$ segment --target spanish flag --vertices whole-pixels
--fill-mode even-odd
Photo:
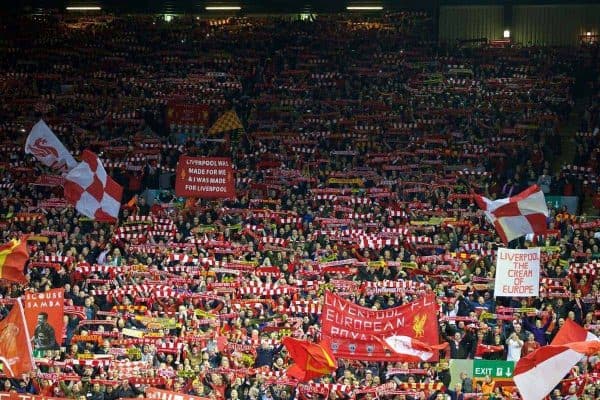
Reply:
[[[26,278],[23,272],[26,263],[29,258],[26,242],[26,237],[19,240],[14,239],[7,243],[0,245],[0,279],[4,279],[9,281],[13,281],[22,283],[26,283]]]
[[[284,337],[282,341],[294,362],[286,371],[288,376],[296,378],[300,381],[305,382],[334,372],[337,366],[336,361],[330,350],[330,346],[327,342],[323,341],[319,344],[311,343],[307,341],[298,340],[291,337]]]

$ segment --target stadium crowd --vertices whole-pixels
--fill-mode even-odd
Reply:
[[[307,22],[270,18],[233,18],[209,21],[178,17],[169,22],[154,17],[26,17],[1,20],[0,64],[2,173],[0,211],[2,242],[32,233],[26,285],[3,281],[0,314],[7,316],[12,297],[64,287],[67,308],[62,343],[54,343],[48,330],[36,332],[33,338],[38,371],[19,379],[4,379],[0,391],[89,400],[142,397],[149,386],[214,399],[413,399],[520,398],[509,383],[506,388],[490,377],[478,380],[461,373],[460,383],[450,386],[449,359],[514,360],[548,344],[567,318],[598,334],[600,223],[552,204],[547,233],[510,242],[511,247],[541,246],[543,259],[540,297],[532,298],[494,298],[495,252],[502,242],[473,201],[471,190],[493,199],[511,196],[536,183],[547,196],[571,196],[598,201],[599,111],[598,82],[586,82],[591,95],[576,138],[577,150],[573,164],[555,168],[564,144],[561,134],[575,104],[573,88],[577,70],[583,63],[598,71],[598,48],[440,47],[432,41],[432,20],[423,13],[402,13],[367,19],[345,16],[320,17]],[[436,292],[440,313],[440,341],[449,343],[439,362],[412,364],[339,359],[335,374],[301,385],[284,375],[290,360],[280,340],[284,335],[319,341],[321,300],[327,289],[368,307],[382,310],[410,302],[424,290]],[[22,151],[26,133],[42,117],[75,156],[88,147],[100,155],[109,174],[125,188],[119,223],[111,224],[85,219],[63,201],[60,177]],[[232,155],[236,173],[236,198],[216,201],[176,198],[172,192],[179,155]],[[592,357],[583,360],[551,395],[551,399],[599,399],[600,361]],[[203,105],[209,121],[234,108],[245,128],[208,136],[205,128],[173,119],[173,105]]]

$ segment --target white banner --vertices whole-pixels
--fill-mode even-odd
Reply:
[[[38,161],[51,168],[64,172],[68,171],[76,166],[77,162],[44,121],[40,120],[32,129],[27,139],[25,147],[25,153],[34,155]]]
[[[498,248],[494,295],[497,297],[537,297],[539,293],[540,255],[540,248],[524,249],[516,249]]]

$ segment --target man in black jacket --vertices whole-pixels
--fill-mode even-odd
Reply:
[[[139,393],[132,387],[130,385],[128,381],[124,380],[119,390],[119,396],[117,397],[126,398],[132,398],[137,397]]]
[[[37,317],[37,324],[35,327],[32,340],[33,342],[34,349],[39,350],[46,350],[58,348],[55,336],[55,331],[48,321],[48,314],[45,312],[40,312]]]
[[[87,392],[86,397],[87,400],[105,400],[105,393],[103,392],[99,383],[94,383],[91,391]]]
[[[255,362],[255,368],[263,366],[267,366],[272,367],[275,356],[283,349],[283,345],[279,345],[279,346],[275,348],[266,342],[266,341],[261,344],[261,347],[257,350],[257,354]]]
[[[450,358],[455,359],[465,359],[468,357],[473,341],[470,331],[468,331],[463,334],[459,332],[455,332],[453,336],[449,337],[444,330],[442,334],[445,340],[449,342],[450,348]]]

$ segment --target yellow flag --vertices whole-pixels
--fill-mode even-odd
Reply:
[[[218,119],[208,131],[207,134],[212,135],[220,133],[244,128],[237,114],[234,110],[230,110],[221,115]]]

